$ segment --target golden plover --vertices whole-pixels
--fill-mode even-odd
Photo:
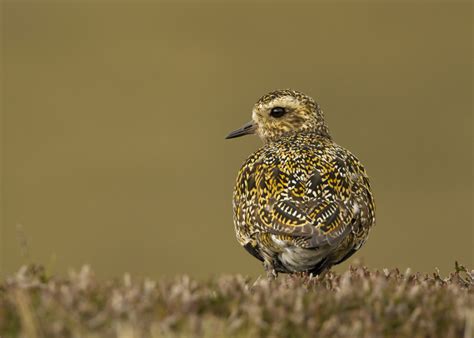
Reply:
[[[230,133],[227,139],[256,133],[265,144],[248,158],[239,171],[233,195],[233,216],[237,240],[250,253],[262,262],[269,276],[276,276],[278,272],[287,273],[304,272],[316,275],[325,272],[332,266],[345,260],[355,253],[366,241],[370,229],[375,223],[375,206],[367,174],[362,164],[352,153],[333,142],[319,106],[313,99],[300,92],[292,90],[277,90],[264,95],[253,107],[252,120],[241,128]]]

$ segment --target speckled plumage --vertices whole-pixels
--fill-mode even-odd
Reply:
[[[308,96],[294,90],[278,90],[263,96],[254,106],[251,123],[228,136],[233,137],[256,132],[264,141],[264,145],[249,157],[244,163],[238,174],[233,196],[234,223],[237,239],[244,248],[264,263],[265,268],[269,274],[301,272],[319,274],[350,257],[366,241],[370,228],[375,224],[375,206],[366,172],[359,160],[347,150],[333,142],[318,104]],[[280,118],[272,116],[275,107],[285,112]]]

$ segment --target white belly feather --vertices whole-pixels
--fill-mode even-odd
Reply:
[[[321,261],[326,257],[328,253],[327,250],[315,249],[308,249],[297,247],[285,241],[279,239],[272,235],[272,239],[276,245],[282,248],[282,252],[278,254],[278,258],[285,268],[292,272],[301,272],[309,270],[313,268]]]

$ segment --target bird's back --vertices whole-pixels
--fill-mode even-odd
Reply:
[[[275,141],[266,144],[247,159],[239,172],[234,190],[233,207],[235,228],[238,241],[251,253],[264,262],[268,261],[277,271],[284,272],[308,271],[317,273],[344,260],[357,251],[366,239],[370,228],[375,222],[374,203],[368,179],[364,168],[357,158],[348,151],[334,143],[330,138],[311,131],[305,131],[284,136]]]

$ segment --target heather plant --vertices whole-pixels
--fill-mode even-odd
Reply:
[[[377,271],[358,265],[341,274],[330,272],[323,277],[284,275],[275,280],[264,278],[253,279],[239,275],[225,275],[203,281],[184,276],[159,280],[135,279],[128,275],[112,280],[99,280],[87,265],[63,278],[47,275],[41,266],[32,265],[24,266],[14,275],[6,278],[0,285],[0,338],[15,337],[39,338],[48,337],[112,337],[127,338],[150,337],[460,337],[469,338],[474,336],[474,272],[456,263],[456,270],[443,278],[438,271],[430,274],[403,272],[396,269]]]

